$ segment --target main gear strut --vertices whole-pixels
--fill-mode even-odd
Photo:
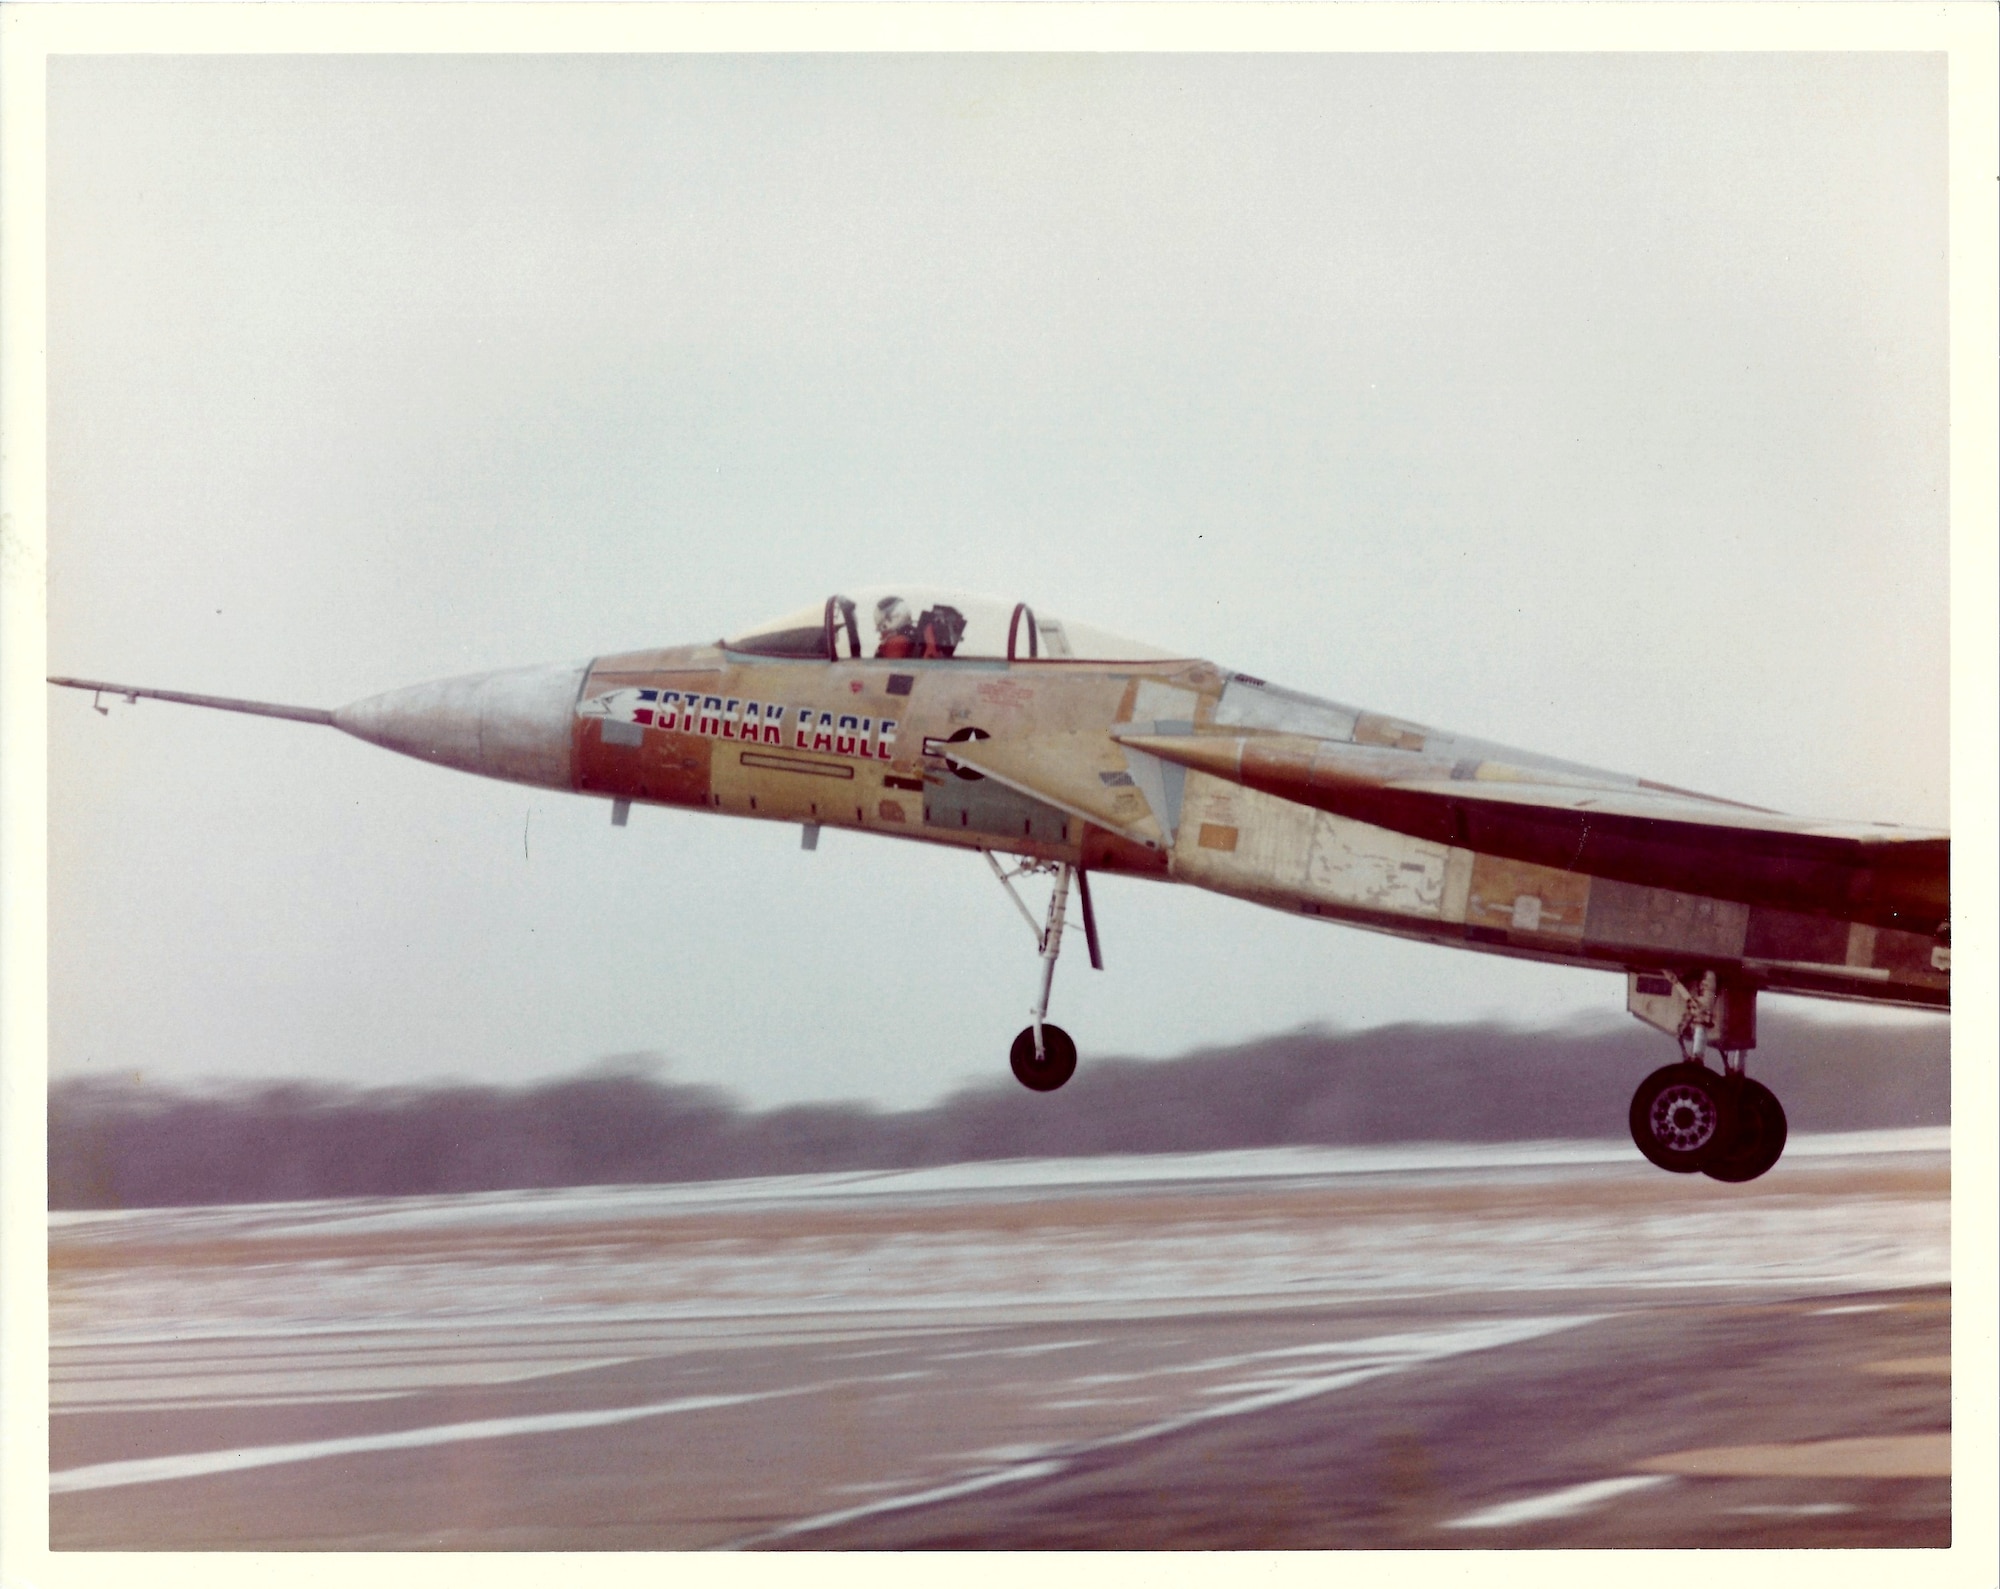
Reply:
[[[1651,1163],[1677,1173],[1700,1173],[1724,1182],[1749,1181],[1772,1169],[1781,1155],[1789,1131],[1784,1112],[1773,1092],[1745,1074],[1748,1051],[1755,1046],[1755,985],[1722,981],[1712,969],[1677,973],[1632,973],[1627,1005],[1640,1019],[1676,1037],[1683,1058],[1654,1072],[1636,1090],[1628,1113],[1634,1144]],[[1712,1050],[1721,1060],[1719,1073],[1706,1062]]]

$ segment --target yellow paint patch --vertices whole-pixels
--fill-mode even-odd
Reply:
[[[1234,851],[1237,847],[1239,831],[1236,827],[1204,822],[1199,829],[1198,842],[1200,847],[1224,851]]]
[[[1951,1373],[1951,1358],[1941,1355],[1877,1361],[1864,1365],[1864,1372],[1881,1375],[1938,1377],[1949,1378]]]
[[[1524,936],[1582,938],[1592,881],[1588,876],[1479,853],[1474,860],[1465,917],[1468,924]]]
[[[1932,1433],[1699,1449],[1665,1455],[1636,1465],[1643,1471],[1698,1477],[1782,1477],[1883,1479],[1906,1478],[1948,1478],[1951,1473],[1950,1433],[1942,1431]]]
[[[1423,751],[1427,740],[1427,731],[1420,726],[1374,714],[1363,713],[1358,719],[1353,734],[1353,742],[1360,745],[1381,746],[1410,751]]]

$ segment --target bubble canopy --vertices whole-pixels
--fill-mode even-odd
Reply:
[[[1032,609],[1027,603],[924,585],[881,585],[855,588],[743,631],[723,643],[726,649],[751,655],[807,659],[881,658],[923,660],[1157,661],[1180,655],[1088,625],[1071,622]]]

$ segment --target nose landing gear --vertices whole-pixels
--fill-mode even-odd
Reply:
[[[1693,976],[1633,974],[1627,999],[1632,1014],[1678,1037],[1683,1059],[1654,1071],[1636,1089],[1627,1118],[1632,1137],[1642,1154],[1657,1167],[1676,1173],[1702,1173],[1717,1181],[1741,1184],[1763,1175],[1778,1162],[1787,1139],[1789,1124],[1774,1093],[1745,1074],[1746,1053],[1755,1045],[1754,987],[1720,984],[1712,971]],[[1704,1063],[1711,1046],[1722,1058],[1720,1073]]]
[[[1042,967],[1038,996],[1030,1012],[1030,1024],[1017,1035],[1010,1049],[1010,1066],[1017,1080],[1033,1091],[1046,1092],[1058,1089],[1073,1076],[1078,1058],[1075,1043],[1063,1028],[1046,1021],[1056,960],[1059,954],[1072,878],[1079,891],[1092,967],[1103,969],[1086,875],[1068,863],[1025,861],[1011,872],[1004,871],[991,851],[985,851],[988,862],[1037,937]],[[1043,925],[1039,928],[1015,889],[1013,878],[1032,873],[1053,873],[1055,881]]]

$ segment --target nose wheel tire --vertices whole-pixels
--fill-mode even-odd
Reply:
[[[1789,1132],[1786,1117],[1777,1097],[1759,1082],[1744,1077],[1735,1083],[1737,1124],[1733,1141],[1701,1162],[1701,1173],[1721,1182],[1738,1183],[1753,1180],[1770,1170],[1781,1156]]]
[[[1046,1022],[1042,1026],[1042,1054],[1037,1056],[1034,1027],[1024,1028],[1014,1041],[1010,1053],[1011,1067],[1016,1078],[1029,1089],[1041,1092],[1057,1090],[1069,1080],[1077,1066],[1077,1051],[1074,1042],[1062,1028]]]
[[[1632,1137],[1642,1154],[1657,1167],[1676,1173],[1695,1173],[1725,1144],[1734,1144],[1737,1120],[1737,1084],[1702,1065],[1686,1062],[1663,1067],[1644,1079],[1633,1096],[1628,1117]]]

